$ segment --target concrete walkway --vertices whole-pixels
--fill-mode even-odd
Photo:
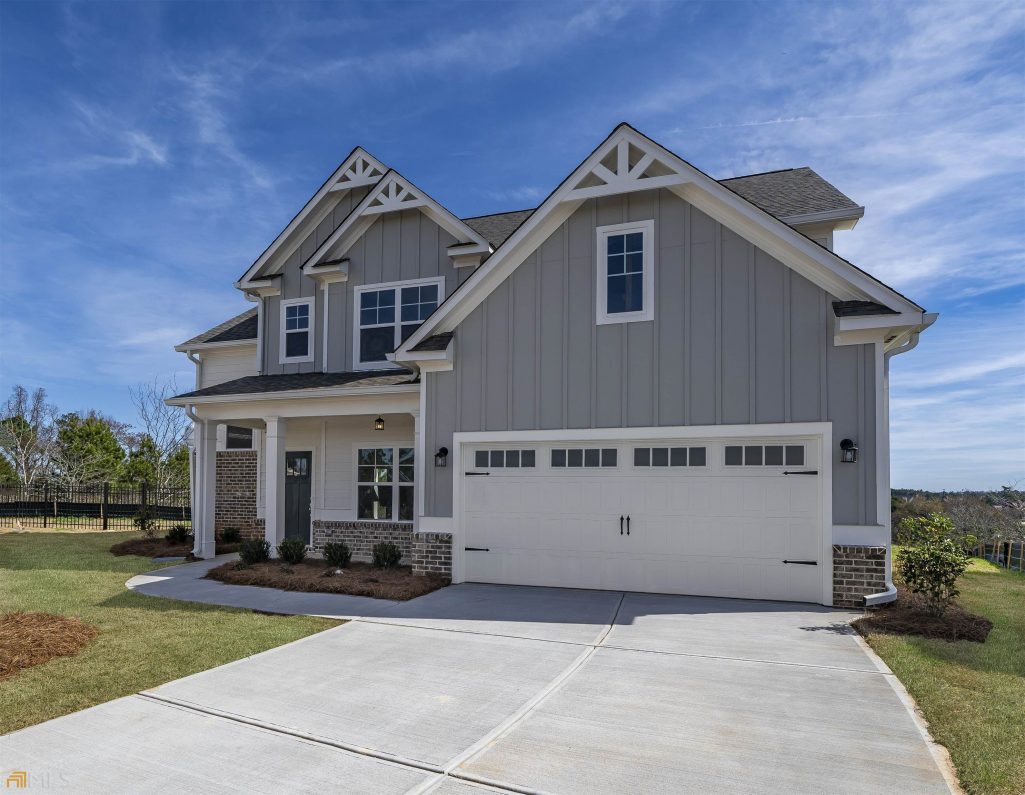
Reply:
[[[461,584],[403,603],[379,603],[347,624],[261,654],[6,736],[0,744],[0,768],[26,770],[34,786],[78,792],[303,792],[444,793],[521,792],[605,793],[642,792],[948,793],[941,757],[910,710],[901,684],[846,626],[853,614],[814,606],[737,600]],[[209,589],[235,589],[195,579],[206,564],[164,570],[134,590],[184,597],[190,580],[202,601],[233,605]],[[296,612],[303,594],[262,594],[257,609]],[[311,603],[315,615],[354,616],[357,600]]]

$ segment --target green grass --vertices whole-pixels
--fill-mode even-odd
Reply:
[[[125,583],[132,575],[158,568],[150,559],[134,556],[114,557],[107,550],[115,543],[137,535],[133,533],[44,533],[0,534],[0,613],[23,610],[74,616],[100,628],[101,634],[76,657],[54,659],[0,682],[0,734],[91,706],[287,643],[336,625],[336,621],[306,617],[269,616],[238,609],[217,607],[143,596],[126,590]]]
[[[927,719],[932,736],[949,750],[963,788],[974,795],[1019,795],[1025,791],[1025,609],[1025,575],[1004,570],[977,558],[959,582],[962,606],[991,620],[995,626],[984,644],[925,639],[921,637],[874,635],[867,640],[911,692]]]

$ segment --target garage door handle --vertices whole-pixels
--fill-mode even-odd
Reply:
[[[465,472],[466,476],[488,476],[492,473],[488,472]]]
[[[786,475],[815,475],[819,474],[817,470],[811,470],[809,471],[785,471],[781,474]]]
[[[811,560],[783,560],[784,564],[812,565],[817,565],[817,561]]]
[[[630,527],[631,517],[627,514],[626,521],[626,528],[627,526],[626,533],[628,535],[630,535]]]
[[[624,521],[625,517],[621,515],[620,520],[620,534],[623,535],[624,533]]]

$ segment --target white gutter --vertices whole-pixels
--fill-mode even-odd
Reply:
[[[933,314],[924,314],[922,319],[926,322],[922,327],[911,333],[907,341],[900,346],[884,353],[884,367],[888,377],[889,360],[894,356],[911,351],[918,345],[921,332],[935,321],[937,316]],[[897,588],[891,581],[887,581],[885,590],[864,596],[866,608],[894,602],[897,597]]]

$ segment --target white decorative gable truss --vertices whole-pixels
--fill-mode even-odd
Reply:
[[[313,276],[330,265],[344,267],[344,261],[337,258],[342,255],[384,214],[417,209],[457,239],[457,243],[449,247],[448,252],[457,265],[466,264],[475,257],[478,265],[483,256],[490,253],[492,249],[487,241],[427,194],[397,172],[389,170],[337,228],[318,248],[303,265],[303,272]]]
[[[337,206],[344,196],[351,190],[377,184],[388,171],[387,167],[361,147],[356,147],[338,167],[236,284],[239,289],[255,293],[266,292],[268,280],[295,251],[312,229],[316,228]]]
[[[451,331],[587,200],[605,196],[662,188],[668,189],[749,241],[840,300],[869,300],[890,308],[903,317],[923,322],[922,308],[837,255],[751,203],[624,122],[617,127],[542,203],[537,209],[457,291],[401,345],[395,355],[396,361],[417,362],[417,354],[411,350],[430,335]]]

